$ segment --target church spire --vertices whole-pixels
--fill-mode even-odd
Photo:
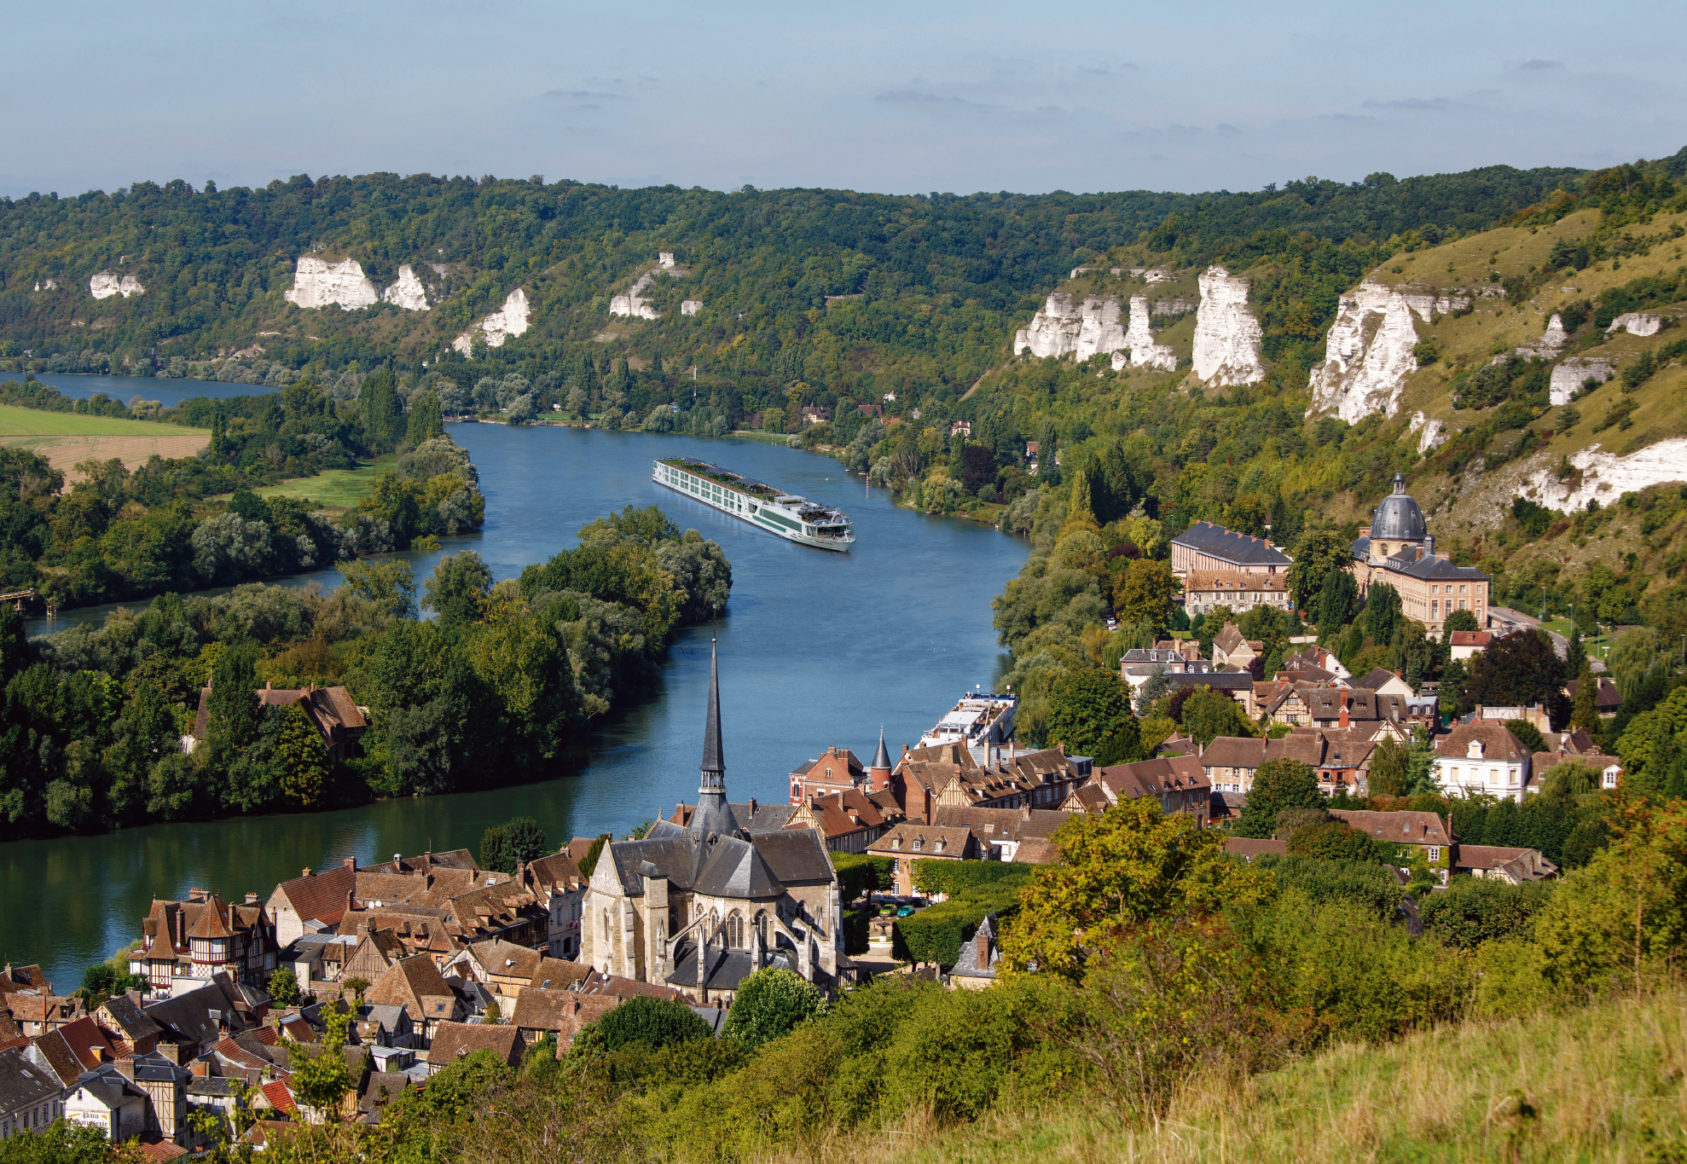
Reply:
[[[719,700],[718,659],[716,640],[711,640],[711,674],[703,755],[701,767],[702,778],[700,790],[724,789],[724,762],[722,749]]]
[[[728,835],[736,830],[736,821],[726,798],[724,783],[724,762],[721,736],[718,669],[718,647],[712,639],[711,650],[711,675],[698,803],[690,824],[691,832],[706,838],[715,835]]]

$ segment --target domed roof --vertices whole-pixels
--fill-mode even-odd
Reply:
[[[1406,492],[1403,474],[1396,473],[1393,492],[1376,507],[1368,536],[1374,541],[1381,539],[1410,542],[1423,541],[1427,535],[1426,523],[1420,507]]]

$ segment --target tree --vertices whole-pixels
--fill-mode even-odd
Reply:
[[[783,1036],[810,1019],[826,1013],[825,999],[817,987],[790,970],[771,966],[754,972],[741,983],[722,1030],[722,1036],[753,1048]]]
[[[465,625],[478,621],[484,613],[493,583],[492,572],[475,551],[464,551],[442,557],[424,587],[423,606],[438,613],[442,625],[448,627]]]
[[[1562,692],[1565,679],[1563,665],[1545,632],[1535,629],[1516,631],[1492,640],[1486,649],[1471,660],[1470,678],[1465,688],[1462,704],[1465,711],[1479,704],[1490,706],[1526,706],[1538,703],[1548,710],[1553,723],[1563,723],[1570,711]]]
[[[295,972],[290,967],[281,967],[271,973],[266,984],[266,989],[273,1003],[283,1007],[297,1005],[301,999],[301,993]]]
[[[1387,736],[1377,744],[1372,753],[1368,773],[1368,791],[1373,796],[1403,796],[1408,790],[1408,767],[1409,755],[1407,745],[1391,736]]]
[[[259,653],[255,644],[245,643],[228,647],[218,657],[211,671],[208,728],[211,742],[227,754],[242,750],[257,738],[263,710],[258,702],[255,666]]]
[[[1531,754],[1547,750],[1545,742],[1538,728],[1532,723],[1525,720],[1506,720],[1503,725]]]
[[[1143,558],[1131,562],[1114,594],[1115,613],[1122,622],[1143,622],[1155,627],[1157,633],[1163,631],[1173,599],[1179,591],[1179,584],[1167,563]]]
[[[1600,727],[1595,696],[1599,681],[1584,661],[1577,682],[1577,689],[1571,703],[1570,722],[1573,727],[1595,734]]]
[[[1294,560],[1287,571],[1286,581],[1296,608],[1304,612],[1312,608],[1332,574],[1347,572],[1352,560],[1351,547],[1338,533],[1326,531],[1307,531],[1297,542],[1292,556]]]
[[[1107,670],[1086,667],[1066,670],[1050,685],[1043,735],[1047,745],[1065,744],[1069,752],[1097,757],[1106,750],[1131,759],[1136,755],[1137,725],[1130,706],[1129,690],[1118,676]]]
[[[1297,830],[1288,840],[1287,850],[1290,855],[1327,860],[1376,862],[1381,860],[1381,852],[1375,841],[1362,831],[1340,821],[1327,820]]]
[[[300,703],[294,703],[284,707],[271,709],[267,714],[278,718],[273,758],[282,767],[284,796],[295,806],[308,809],[318,806],[326,795],[329,775],[329,764],[323,738]]]
[[[1443,623],[1443,642],[1449,642],[1453,631],[1476,631],[1481,629],[1474,614],[1468,610],[1457,610],[1448,614]]]
[[[340,564],[344,587],[357,596],[371,603],[379,611],[391,618],[412,618],[415,613],[415,585],[412,567],[406,560],[394,559],[379,562],[362,559]]]
[[[1319,787],[1316,772],[1309,766],[1297,760],[1281,759],[1266,762],[1257,770],[1242,813],[1235,828],[1236,835],[1257,838],[1270,838],[1275,828],[1278,814],[1286,809],[1324,807],[1329,803]]]
[[[616,1051],[636,1044],[655,1049],[686,1041],[712,1037],[709,1025],[685,1004],[674,1000],[642,997],[629,998],[610,1011],[594,1025],[597,1043],[606,1051]]]
[[[1330,572],[1318,594],[1317,619],[1320,636],[1326,638],[1332,637],[1348,623],[1357,599],[1357,587],[1350,572],[1344,570]]]
[[[1113,805],[1102,814],[1076,814],[1052,836],[1062,855],[1061,864],[1037,867],[1032,883],[1021,892],[1019,913],[1003,929],[1003,963],[1016,970],[1029,967],[1075,979],[1082,975],[1088,952],[1112,946],[1151,922],[1200,919],[1230,905],[1244,906],[1260,899],[1266,888],[1262,875],[1226,857],[1222,835],[1202,828],[1190,813],[1164,814],[1157,800],[1142,797]]]
[[[1366,596],[1363,615],[1366,635],[1375,643],[1386,644],[1394,639],[1396,627],[1403,617],[1401,602],[1398,592],[1393,586],[1383,583],[1375,583],[1370,586]]]
[[[439,399],[432,391],[424,391],[411,404],[406,436],[406,440],[412,447],[421,445],[429,440],[443,435],[443,417]]]
[[[1237,703],[1226,694],[1201,686],[1191,692],[1181,706],[1181,721],[1186,734],[1203,747],[1219,736],[1248,736],[1253,734]]]
[[[542,828],[532,817],[517,817],[498,825],[490,826],[483,831],[480,846],[480,867],[490,871],[513,874],[519,866],[544,856],[550,849]]]
[[[327,1027],[320,1041],[313,1046],[287,1040],[286,1044],[291,1062],[290,1089],[300,1101],[314,1109],[329,1123],[337,1119],[341,1101],[353,1085],[342,1050],[351,1017],[350,1013],[337,1005],[329,1005],[323,1009],[322,1016]]]

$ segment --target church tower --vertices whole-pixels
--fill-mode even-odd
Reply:
[[[882,724],[876,753],[867,774],[868,778],[867,783],[869,792],[880,791],[889,787],[892,773],[892,765],[885,742]]]
[[[711,648],[711,675],[698,801],[690,822],[691,831],[704,837],[731,834],[737,825],[727,802],[724,781],[724,762],[721,734],[718,673],[718,646],[712,639]]]

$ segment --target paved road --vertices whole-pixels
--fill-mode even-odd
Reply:
[[[1489,628],[1504,634],[1520,629],[1543,629],[1539,619],[1509,608],[1494,606],[1489,606]],[[1549,630],[1545,630],[1556,652],[1561,659],[1567,657],[1568,643],[1566,637]]]

